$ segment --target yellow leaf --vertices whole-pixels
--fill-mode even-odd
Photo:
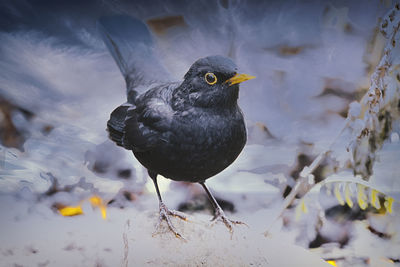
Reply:
[[[89,200],[93,208],[94,207],[99,207],[102,215],[103,220],[104,219],[106,219],[107,215],[106,210],[106,206],[103,201],[99,196],[95,195],[93,195]]]
[[[299,204],[297,205],[295,213],[295,220],[298,221],[301,217],[303,212],[304,214],[308,213],[308,210],[306,205],[305,204],[304,199],[301,199]]]
[[[333,260],[327,260],[326,262],[331,265],[337,267],[336,262]]]
[[[304,198],[301,202],[301,211],[306,214],[308,213],[308,209],[306,205],[305,204]]]
[[[368,207],[367,198],[365,194],[365,186],[361,184],[357,184],[357,199],[359,207],[363,210],[364,210]]]
[[[371,192],[371,203],[373,207],[379,210],[381,207],[379,199],[377,196],[378,195],[378,191],[374,189],[372,189]]]
[[[349,183],[346,183],[345,190],[345,197],[347,205],[351,208],[353,207],[353,202],[351,198],[350,185]]]
[[[94,206],[98,206],[102,204],[102,199],[98,196],[97,195],[93,195],[89,200],[93,207]]]
[[[339,185],[340,185],[339,183],[335,183],[334,192],[335,196],[339,203],[339,204],[343,206],[344,204],[345,206],[345,203],[342,197],[339,189]]]
[[[391,197],[386,196],[385,199],[384,205],[386,209],[387,212],[392,213],[392,206],[394,201],[395,200]]]
[[[103,220],[104,219],[105,220],[107,218],[106,209],[105,207],[100,207],[101,212]]]
[[[64,216],[73,216],[83,214],[83,212],[81,206],[66,206],[68,207],[60,208],[59,210],[60,214]]]

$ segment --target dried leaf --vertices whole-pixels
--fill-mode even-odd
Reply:
[[[302,213],[306,214],[308,213],[308,209],[306,205],[305,204],[304,198],[302,198],[296,208],[295,216],[295,220],[298,221],[299,221],[302,215]]]
[[[83,212],[81,207],[80,205],[78,206],[69,206],[62,208],[59,209],[60,214],[64,216],[74,216],[83,214]]]
[[[372,189],[371,191],[370,202],[371,200],[371,205],[375,208],[379,210],[381,207],[378,197],[377,198],[378,191],[374,189]]]
[[[339,183],[335,183],[334,192],[335,196],[339,203],[339,204],[343,206],[344,204],[345,206],[345,203],[340,192],[339,188],[340,184]]]
[[[387,212],[391,214],[392,212],[392,206],[394,201],[395,200],[391,197],[386,196],[385,199],[384,205],[386,209]]]
[[[357,199],[359,207],[363,210],[364,210],[368,207],[367,196],[365,194],[365,186],[361,184],[357,184]]]
[[[353,206],[353,202],[351,198],[350,185],[350,183],[346,183],[345,190],[345,199],[347,204],[351,209]]]
[[[89,199],[89,200],[92,206],[92,207],[96,207],[100,208],[100,209],[102,216],[103,219],[106,219],[107,216],[106,211],[106,206],[103,201],[99,196],[95,195]]]

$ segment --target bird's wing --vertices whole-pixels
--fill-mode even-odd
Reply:
[[[127,149],[135,151],[148,151],[161,144],[169,141],[169,137],[172,133],[171,128],[174,112],[170,105],[168,100],[171,90],[175,85],[171,84],[163,87],[155,88],[138,97],[137,105],[132,105],[128,104],[122,105],[113,111],[107,124],[110,138],[117,144]]]
[[[113,141],[118,145],[126,148],[130,149],[124,145],[123,140],[124,135],[125,121],[127,115],[128,109],[133,106],[132,105],[128,103],[127,103],[118,107],[110,114],[110,118],[107,123],[107,129],[109,133],[109,138]]]
[[[99,31],[106,45],[122,73],[126,81],[127,85],[128,101],[131,102],[130,96],[133,91],[134,98],[139,94],[143,93],[147,89],[149,85],[155,82],[166,82],[171,80],[170,75],[161,62],[160,58],[157,54],[152,36],[146,25],[141,21],[132,17],[124,15],[117,15],[113,16],[103,17],[98,20],[97,25]]]

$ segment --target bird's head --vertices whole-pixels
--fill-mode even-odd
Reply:
[[[208,57],[202,58],[193,63],[188,72],[185,74],[183,83],[177,88],[179,96],[190,102],[190,105],[202,107],[224,107],[236,105],[239,91],[239,83],[256,77],[245,74],[238,74],[236,64],[231,59],[221,56],[210,56]]]

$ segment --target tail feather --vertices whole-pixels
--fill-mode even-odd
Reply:
[[[128,95],[132,90],[142,94],[147,85],[156,82],[165,82],[170,81],[170,76],[161,62],[155,51],[153,39],[149,30],[143,22],[135,18],[124,15],[117,15],[115,16],[103,17],[98,20],[97,27],[101,35],[103,40],[126,80]]]
[[[128,103],[118,107],[111,113],[110,118],[107,123],[107,127],[109,134],[109,138],[118,145],[130,150],[146,148],[148,141],[142,137],[137,127],[137,118],[128,112],[129,107],[135,106],[136,97],[147,90],[150,84],[158,82],[170,82],[171,78],[159,58],[154,47],[153,39],[150,32],[145,24],[140,20],[124,15],[115,15],[117,16],[101,17],[97,23],[98,30],[102,38],[124,77],[127,85],[127,97]],[[131,126],[126,129],[127,119]],[[130,136],[124,136],[127,129]]]

